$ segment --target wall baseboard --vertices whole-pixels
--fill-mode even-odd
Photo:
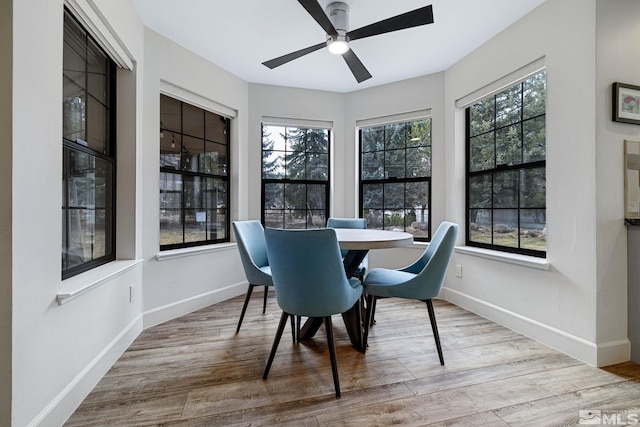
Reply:
[[[122,330],[70,383],[30,422],[27,426],[59,426],[67,420],[113,365],[142,331],[143,320],[142,315],[138,315],[135,319]]]
[[[32,420],[27,424],[29,427],[58,426],[68,419],[113,365],[144,329],[192,312],[208,306],[240,295],[246,291],[248,284],[246,281],[180,301],[140,314],[115,337],[47,406]],[[253,292],[262,293],[262,287]]]
[[[630,343],[628,339],[599,343],[594,343],[561,330],[505,309],[452,289],[443,287],[441,295],[445,300],[513,330],[592,366],[601,367],[623,362],[630,361]]]
[[[143,313],[144,320],[143,325],[144,329],[154,326],[201,309],[216,303],[224,301],[242,294],[246,292],[249,283],[245,281],[219,289],[214,290],[163,306],[149,310]],[[263,287],[260,287],[253,292],[259,292]]]

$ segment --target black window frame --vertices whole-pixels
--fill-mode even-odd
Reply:
[[[432,129],[433,122],[431,115],[408,120],[401,120],[379,125],[360,127],[358,131],[359,157],[359,170],[358,181],[359,201],[358,210],[360,218],[367,218],[368,228],[380,228],[372,225],[370,217],[365,210],[365,185],[382,185],[382,205],[378,210],[382,210],[382,229],[398,228],[397,224],[386,224],[387,216],[386,212],[402,210],[402,230],[411,233],[410,226],[407,222],[410,217],[408,213],[412,209],[408,205],[406,188],[407,184],[418,183],[425,183],[428,193],[426,231],[426,235],[414,235],[414,241],[421,241],[426,242],[430,241],[432,234],[432,160],[433,156]],[[403,148],[386,146],[387,136],[383,135],[384,147],[379,150],[364,151],[363,140],[363,130],[383,128],[383,132],[388,132],[386,127],[404,125],[406,134]],[[415,148],[428,147],[429,154],[428,159],[429,176],[407,176],[406,150]],[[384,167],[383,178],[363,179],[364,157],[368,153],[382,153],[382,163]],[[406,176],[389,176],[386,167],[386,153],[392,151],[400,151],[405,150],[403,170]],[[425,121],[429,122],[428,144],[420,145],[407,144],[412,141],[407,130],[412,123]],[[394,207],[388,207],[384,193],[386,185],[404,185],[402,208]],[[416,211],[416,220],[418,215]]]
[[[162,158],[163,152],[161,143],[159,152],[160,158],[160,177],[165,174],[179,177],[182,184],[179,213],[182,230],[182,242],[165,244],[159,242],[160,251],[186,248],[230,242],[230,216],[229,212],[231,187],[230,183],[231,169],[230,149],[231,133],[231,119],[219,113],[201,107],[189,102],[161,93],[160,98],[160,105],[162,105],[162,96],[180,104],[180,129],[164,127],[162,119],[162,107],[160,111],[160,137],[170,139],[172,148],[178,148],[180,155],[178,167],[171,167],[163,164]],[[206,212],[204,233],[207,238],[201,240],[187,241],[186,237],[187,217],[187,211],[197,209],[185,206],[188,197],[184,197],[189,188],[184,184],[186,178],[205,182],[212,179],[223,182],[225,187],[224,202],[221,208],[217,205],[218,195],[216,191],[216,208],[206,206],[210,201],[206,199],[207,189],[205,183],[204,192],[205,196],[204,207],[199,208]],[[222,145],[225,150],[226,162],[217,164],[215,168],[222,171],[221,173],[203,172],[202,163],[206,162],[205,156],[206,152],[205,147],[207,143]],[[197,140],[203,142],[203,151],[198,159],[198,171],[187,170],[184,161],[191,162],[183,153],[189,139]],[[202,135],[194,135],[185,131],[184,114],[185,105],[190,109],[202,111]],[[207,134],[207,119],[211,116],[216,116],[223,122],[225,142],[218,141],[212,136]],[[211,221],[208,214],[209,211],[215,211],[217,216],[221,211],[224,216],[224,224],[222,228],[225,235],[221,238],[209,238],[213,232],[217,232],[220,228],[209,228]],[[159,185],[159,218],[161,219],[163,188]],[[162,231],[158,234],[160,241]]]
[[[465,234],[465,244],[469,246],[542,258],[546,258],[546,122],[546,70],[541,70],[522,79],[497,93],[486,96],[465,108],[465,217],[466,221]],[[499,139],[497,135],[498,131],[519,125],[520,145],[520,163],[511,164],[505,163],[499,164],[497,159]],[[537,170],[544,170],[544,186],[545,198],[545,206],[523,206],[522,194],[524,181],[521,177],[527,172],[531,172]],[[525,125],[529,122],[544,119],[545,136],[544,141],[544,158],[525,162]],[[544,113],[525,117],[524,86],[527,81],[540,75],[544,75]],[[494,157],[492,167],[472,171],[471,139],[475,137],[492,134]],[[515,233],[517,237],[517,247],[495,244],[496,233],[500,234],[495,227],[503,225],[496,222],[496,211],[505,211],[507,210],[517,210],[517,224]],[[497,127],[498,119],[497,97],[505,91],[515,88],[520,85],[518,108],[520,112],[518,121],[512,121]],[[472,107],[493,97],[493,114],[492,121],[493,125],[489,130],[471,135],[471,111]],[[494,190],[500,185],[496,177],[509,173],[517,174],[517,183],[514,188],[515,207],[498,207]],[[472,210],[489,210],[491,227],[489,231],[491,243],[486,243],[472,240],[471,231],[480,227],[475,222],[472,228],[471,215]],[[487,177],[491,187],[490,196],[490,206],[480,208],[471,207],[472,201],[471,180],[480,177]],[[523,230],[522,211],[530,210],[543,211],[544,229],[538,232],[534,230]],[[545,251],[522,247],[523,241],[532,233],[544,235],[545,241]],[[537,184],[535,182],[527,181],[529,186]]]
[[[304,223],[305,229],[312,228],[320,228],[325,227],[330,213],[331,165],[331,140],[332,130],[324,127],[315,127],[311,125],[293,125],[261,123],[261,198],[261,222],[266,227],[271,227],[275,225],[267,219],[266,211],[282,211],[282,221],[279,227],[274,228],[296,228],[300,229],[303,227],[287,227],[286,215],[285,211],[305,211],[304,215],[307,219]],[[304,154],[305,158],[305,163],[309,153],[326,155],[327,159],[326,170],[326,179],[292,179],[288,177],[286,165],[283,165],[285,169],[284,178],[275,178],[265,177],[264,163],[268,156],[267,152],[273,151],[282,152],[281,150],[265,150],[264,132],[265,126],[283,128],[286,140],[287,130],[290,129],[305,130],[326,132],[326,140],[327,142],[326,153],[309,151],[305,148]],[[267,199],[265,188],[270,185],[283,185],[283,202],[286,197],[287,186],[300,185],[305,187],[305,197],[308,201],[308,191],[310,186],[320,186],[324,187],[324,199],[325,205],[324,209],[314,209],[307,206],[303,209],[288,209],[284,207],[277,209],[266,209]],[[313,220],[313,211],[323,211],[322,217],[322,224],[316,224]],[[285,148],[285,159],[288,152]]]
[[[83,45],[76,48],[84,48],[84,86],[78,88],[84,92],[85,100],[90,98],[96,102],[101,103],[91,92],[89,81],[88,53],[90,46],[98,50],[106,61],[107,75],[104,80],[105,92],[105,107],[107,125],[102,128],[107,134],[102,153],[95,149],[89,141],[88,133],[94,128],[90,120],[90,109],[86,100],[82,110],[84,125],[84,140],[77,138],[73,140],[65,136],[65,113],[69,108],[65,108],[65,89],[67,82],[66,73],[63,60],[63,129],[62,144],[63,152],[62,177],[63,193],[62,214],[64,223],[62,247],[62,267],[61,275],[64,280],[115,260],[116,256],[116,124],[116,96],[117,90],[116,83],[117,65],[101,46],[83,26],[75,16],[65,7],[64,12],[64,27],[66,32],[68,26],[72,25],[82,32]],[[92,210],[91,206],[70,206],[70,198],[68,188],[69,177],[73,172],[72,156],[86,155],[101,162],[103,168],[108,169],[110,176],[105,181],[105,203],[104,246],[105,252],[103,256],[93,258],[95,235],[91,238],[91,259],[69,267],[65,267],[74,258],[78,256],[70,246],[71,212],[78,210]],[[94,194],[93,212],[97,210]],[[63,43],[67,50],[67,44],[73,42],[69,40]],[[76,81],[70,80],[71,85]]]

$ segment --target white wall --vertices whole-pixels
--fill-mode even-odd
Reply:
[[[455,110],[455,101],[543,56],[547,70],[547,222],[548,236],[547,257],[552,269],[544,271],[503,262],[491,261],[459,253],[454,254],[452,263],[463,265],[464,277],[459,279],[449,274],[446,296],[452,301],[522,332],[594,365],[603,365],[627,360],[629,347],[626,337],[626,321],[621,313],[597,317],[597,290],[602,281],[596,212],[602,204],[597,200],[600,175],[596,173],[597,141],[596,136],[597,108],[596,83],[596,0],[548,0],[534,11],[478,49],[447,71],[445,108],[449,148],[447,181],[455,195],[448,205],[448,215],[464,224],[464,135],[460,126],[461,112]],[[609,272],[607,285],[619,289],[626,285],[625,269],[616,266],[617,272]],[[622,202],[616,199],[618,229],[614,234],[619,235]],[[620,167],[622,160],[620,156],[615,168],[605,173],[621,174]],[[623,310],[620,299],[616,299],[612,310]],[[597,332],[601,326],[609,332],[606,336],[599,336]],[[619,195],[620,189],[614,186],[610,191]],[[619,245],[614,253],[619,254],[624,251]]]
[[[61,198],[62,155],[61,142],[62,116],[62,64],[63,0],[35,0],[29,2],[13,1],[13,93],[21,95],[13,97],[12,138],[13,157],[12,238],[13,336],[12,341],[12,425],[59,425],[73,410],[139,332],[142,328],[140,299],[129,303],[129,284],[141,287],[141,268],[134,265],[135,253],[130,249],[127,259],[98,268],[65,281],[61,281]],[[142,57],[142,27],[128,0],[97,0],[92,2],[99,9],[104,20],[115,30],[134,61]],[[60,306],[57,302],[57,293],[76,291],[95,281],[101,283],[96,288]],[[128,94],[118,99],[118,107],[137,104],[137,88],[134,77],[127,81]],[[125,144],[135,145],[135,127],[118,113],[124,124],[120,134],[128,139],[118,144],[126,152]],[[118,183],[133,182],[132,170],[118,169]],[[122,229],[117,229],[123,247],[132,248],[135,236],[122,236]],[[129,267],[113,278],[104,279],[114,272],[114,266],[125,264]],[[135,218],[136,204],[118,206]]]
[[[640,12],[640,2],[633,0],[598,0],[596,26],[597,75],[596,82],[596,143],[597,255],[597,302],[596,311],[597,327],[596,334],[598,343],[610,341],[612,337],[621,338],[620,325],[627,323],[627,231],[623,223],[624,207],[623,143],[625,139],[640,141],[640,126],[612,121],[612,105],[611,84],[617,82],[640,85]],[[639,254],[629,254],[636,259]]]
[[[219,245],[174,251],[179,257],[160,261],[155,257],[159,252],[159,106],[161,81],[236,111],[238,116],[232,120],[231,139],[231,213],[233,219],[239,218],[239,212],[246,212],[250,203],[247,197],[247,176],[249,172],[245,162],[247,150],[248,106],[248,84],[236,77],[179,46],[147,28],[145,32],[145,60],[143,112],[144,110],[142,154],[143,159],[142,194],[143,207],[142,238],[144,265],[144,299],[145,327],[156,324],[245,292],[247,284],[235,244]]]

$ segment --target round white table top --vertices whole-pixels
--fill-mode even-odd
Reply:
[[[409,233],[398,231],[392,231],[372,229],[357,229],[335,228],[338,241],[341,249],[352,250],[364,250],[390,248],[407,246],[413,244],[413,235]]]

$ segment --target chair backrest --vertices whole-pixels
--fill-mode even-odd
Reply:
[[[264,229],[261,223],[255,219],[249,221],[234,221],[233,226],[244,270],[248,280],[251,284],[264,285],[264,273],[258,269],[269,265],[264,234]]]
[[[353,285],[346,277],[336,235],[333,229],[284,230],[267,228],[265,234],[267,249],[278,304],[286,313],[314,317],[322,317],[345,312],[355,304],[362,292],[362,287],[358,284]]]
[[[364,218],[340,218],[332,217],[327,220],[327,228],[338,228],[361,229],[367,229],[367,220]],[[347,254],[347,250],[340,250],[343,257]]]
[[[420,257],[411,265],[401,270],[407,271],[418,275],[418,280],[421,284],[419,292],[421,295],[413,297],[420,299],[426,299],[434,297],[439,293],[444,281],[448,267],[449,262],[454,248],[458,233],[459,226],[455,223],[444,221],[439,226],[432,238],[428,246]]]
[[[362,229],[367,229],[367,222],[365,218],[342,218],[330,217],[327,222],[327,228],[339,228]]]

